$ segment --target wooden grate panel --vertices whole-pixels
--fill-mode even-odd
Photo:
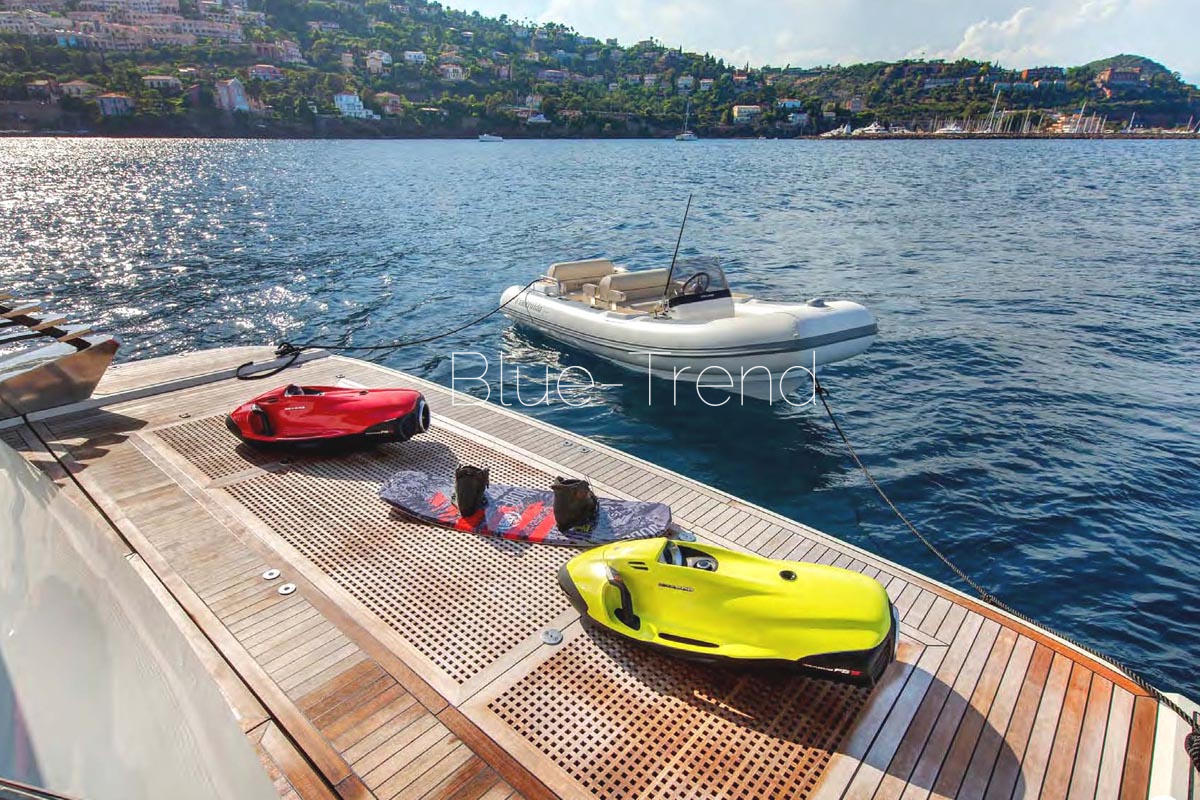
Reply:
[[[490,703],[490,710],[598,798],[717,797],[726,798],[807,797],[868,698],[867,690],[789,675],[751,674],[694,664],[654,654],[606,633],[599,632],[578,637]]]
[[[282,455],[258,450],[241,442],[225,427],[223,416],[203,418],[173,425],[155,430],[156,435],[187,460],[206,477],[212,480],[225,478],[254,467],[280,461]]]
[[[450,477],[458,462],[489,466],[494,482],[548,487],[552,478],[490,448],[436,427],[426,435],[402,445],[385,445],[374,450],[326,458],[303,458],[277,472],[257,473],[222,488],[392,628],[454,680],[462,684],[570,608],[555,579],[557,569],[574,554],[573,550],[483,537],[412,522],[397,513],[377,495],[379,483],[399,469],[420,470]],[[188,441],[193,448],[229,448],[228,436],[219,417],[208,419],[208,438],[190,432]]]

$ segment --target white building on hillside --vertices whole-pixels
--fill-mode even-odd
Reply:
[[[334,102],[340,114],[345,117],[360,119],[379,120],[380,116],[374,112],[364,107],[358,94],[353,92],[342,92],[334,95]]]

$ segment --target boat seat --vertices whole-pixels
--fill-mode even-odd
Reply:
[[[584,286],[585,296],[589,297],[592,305],[613,309],[619,306],[628,306],[642,302],[656,300],[662,297],[670,272],[666,267],[648,270],[617,273],[603,277],[589,296],[589,288]]]
[[[546,277],[557,282],[561,295],[582,290],[586,284],[595,284],[603,278],[617,272],[617,267],[609,259],[590,259],[578,261],[553,263],[546,272]]]

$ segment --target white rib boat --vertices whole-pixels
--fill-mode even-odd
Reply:
[[[877,334],[877,321],[865,307],[851,301],[814,299],[795,303],[768,301],[732,292],[716,259],[706,258],[678,262],[674,269],[627,270],[604,258],[555,264],[521,296],[522,286],[511,286],[503,292],[504,313],[515,322],[627,368],[666,379],[687,381],[773,401],[813,383],[808,370],[855,356],[869,348]]]

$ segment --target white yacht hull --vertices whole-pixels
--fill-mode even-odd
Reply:
[[[504,307],[504,312],[512,321],[532,328],[555,340],[580,348],[642,375],[649,373],[667,380],[696,383],[773,401],[812,385],[812,369],[859,355],[871,346],[878,332],[874,316],[860,304],[834,300],[822,306],[794,303],[778,303],[740,298],[734,302],[734,316],[704,321],[657,317],[649,313],[632,314],[590,307],[583,303],[542,293],[537,285]],[[514,285],[503,293],[502,302],[509,302],[522,290]]]

